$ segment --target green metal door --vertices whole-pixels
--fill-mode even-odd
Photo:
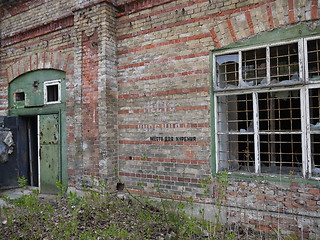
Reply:
[[[38,125],[39,147],[39,172],[40,170],[39,179],[39,187],[41,193],[57,193],[56,183],[60,178],[60,133],[59,114],[52,114],[48,115],[38,115]]]

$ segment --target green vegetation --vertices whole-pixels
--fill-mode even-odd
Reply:
[[[0,217],[1,223],[0,233],[1,239],[126,239],[138,240],[143,239],[171,240],[186,239],[226,239],[230,240],[241,239],[292,239],[290,238],[279,238],[279,234],[269,234],[255,231],[241,226],[220,224],[221,201],[217,201],[218,210],[215,218],[217,222],[209,222],[205,220],[205,202],[199,213],[200,218],[191,217],[186,214],[186,208],[192,208],[195,203],[192,198],[181,198],[175,201],[162,198],[154,199],[149,197],[133,195],[128,191],[124,190],[123,194],[112,194],[107,192],[107,183],[91,178],[91,186],[88,181],[84,183],[87,187],[80,196],[71,192],[67,193],[65,184],[58,182],[57,186],[60,190],[58,195],[52,199],[44,197],[36,191],[13,200],[5,196],[1,197],[11,205],[0,209]],[[224,189],[228,183],[227,179],[223,174],[218,177],[218,182],[221,186],[218,190],[220,197],[224,198]],[[203,189],[203,196],[209,195],[210,177],[199,182]],[[154,190],[161,197],[160,182],[158,178]],[[19,179],[21,186],[25,186],[23,179]]]

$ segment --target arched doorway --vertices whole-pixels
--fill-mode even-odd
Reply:
[[[66,155],[65,106],[66,99],[65,92],[65,71],[51,70],[40,70],[29,72],[18,77],[11,82],[9,86],[9,115],[16,118],[17,130],[17,154],[20,176],[25,176],[28,180],[28,184],[39,187],[41,193],[57,193],[56,181],[66,182]]]

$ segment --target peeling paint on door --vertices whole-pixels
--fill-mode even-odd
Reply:
[[[59,179],[60,159],[60,147],[59,114],[52,114],[48,115],[38,115],[38,127],[39,149],[39,163],[40,169],[39,177],[40,193],[56,193],[57,191],[56,183]]]

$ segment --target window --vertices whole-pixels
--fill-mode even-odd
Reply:
[[[25,101],[25,93],[23,92],[16,92],[15,97],[15,101],[18,102]]]
[[[217,171],[223,171],[262,174],[280,174],[319,178],[320,174],[320,39],[310,38],[282,43],[272,44],[257,47],[219,53],[213,55],[214,62],[213,71],[215,107],[215,120]]]
[[[60,103],[61,101],[61,81],[59,80],[52,80],[54,81],[49,81],[44,83],[44,103],[47,104],[51,104]]]

